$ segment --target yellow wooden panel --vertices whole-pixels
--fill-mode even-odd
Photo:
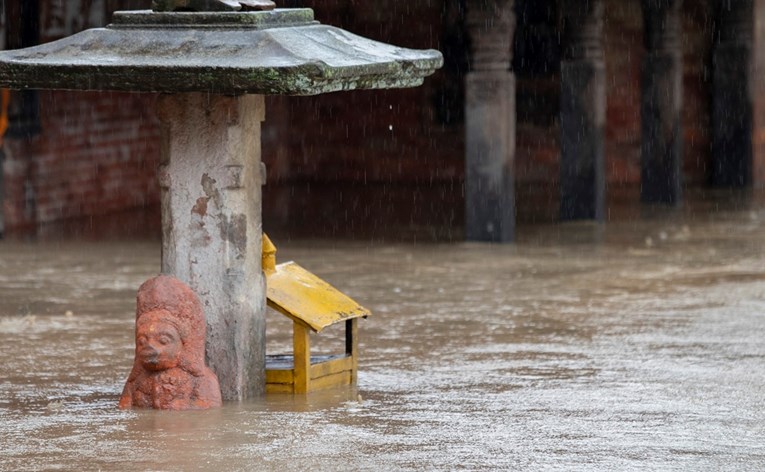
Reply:
[[[274,271],[266,272],[268,305],[296,321],[305,325],[318,332],[333,324],[350,319],[368,316],[372,313],[324,281],[293,262],[283,264],[277,265]]]
[[[293,385],[289,384],[266,384],[266,394],[289,394],[293,393]]]
[[[351,372],[342,372],[340,373],[334,374],[322,377],[312,381],[310,385],[310,391],[315,391],[350,384],[351,382]]]
[[[291,370],[270,370],[266,369],[266,384],[293,384],[294,380],[293,371]]]
[[[345,358],[338,359],[311,365],[310,371],[312,380],[326,376],[342,372],[351,372],[353,365],[353,360],[350,356]]]

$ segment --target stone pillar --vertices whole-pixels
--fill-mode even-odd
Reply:
[[[604,4],[602,0],[564,0],[565,35],[564,56],[561,66],[561,220],[586,219],[602,220],[604,216],[605,198],[604,129],[606,109],[605,68],[602,33]]]
[[[713,55],[712,145],[712,157],[713,161],[712,178],[712,185],[730,187],[743,187],[752,184],[753,81],[751,63],[753,31],[753,0],[716,0],[715,4],[717,29],[715,36]]]
[[[472,241],[507,242],[514,240],[515,221],[514,169],[516,112],[515,107],[515,77],[510,71],[515,21],[513,10],[513,0],[488,0],[480,2],[468,2],[467,21],[472,47],[471,71],[466,77],[466,238]]]
[[[752,184],[759,187],[765,185],[765,80],[753,80],[753,121],[752,144],[753,159]],[[753,77],[758,78],[765,77],[765,0],[755,0],[753,7],[754,26],[752,59],[753,65]]]
[[[678,204],[682,198],[683,135],[682,131],[683,65],[682,57],[680,11],[683,0],[641,0],[645,29],[644,33],[646,52],[642,66],[642,88],[641,109],[642,145],[641,202],[648,203]]]
[[[190,285],[203,302],[207,324],[206,356],[209,367],[218,375],[224,400],[235,401],[263,394],[265,387],[265,283],[261,263],[261,187],[262,183],[260,129],[264,116],[264,98],[258,95],[228,96],[195,93],[162,96],[158,104],[162,130],[162,145],[159,177],[162,190],[162,273],[173,275]]]

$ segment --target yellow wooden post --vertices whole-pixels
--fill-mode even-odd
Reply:
[[[263,232],[262,239],[262,266],[265,273],[269,275],[276,271],[276,255],[277,249],[268,236]]]
[[[299,394],[304,394],[308,392],[310,380],[310,332],[308,328],[296,322],[293,325],[293,343],[294,365],[294,393]]]

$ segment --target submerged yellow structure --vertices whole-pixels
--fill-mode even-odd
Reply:
[[[268,306],[293,320],[293,355],[266,355],[266,393],[291,393],[302,394],[317,390],[356,383],[358,366],[358,318],[368,317],[372,313],[318,277],[293,262],[276,265],[276,248],[264,233],[263,238],[263,267],[266,277]],[[344,322],[346,326],[345,353],[336,355],[311,356],[310,331],[318,333],[328,327]]]

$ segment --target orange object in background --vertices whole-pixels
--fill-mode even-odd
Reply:
[[[10,100],[10,90],[6,88],[0,90],[0,147],[3,143],[5,134],[8,128],[9,123],[8,116],[8,112]]]

